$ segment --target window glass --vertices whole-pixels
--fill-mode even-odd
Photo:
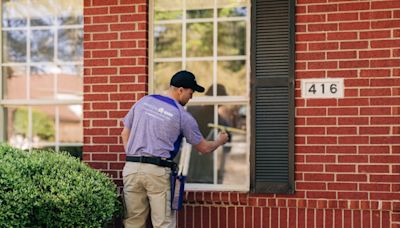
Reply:
[[[240,55],[245,55],[246,45],[246,37],[245,22],[241,21],[236,21],[232,22],[227,20],[226,22],[222,22],[218,23],[218,54],[222,56],[227,55],[233,56]],[[241,39],[237,39],[237,37],[241,37]]]
[[[149,92],[159,93],[168,89],[170,77],[179,70],[188,70],[194,73],[199,84],[205,87],[205,93],[194,93],[193,98],[187,105],[187,109],[198,121],[200,130],[205,138],[213,139],[218,131],[225,127],[230,127],[231,141],[213,153],[204,155],[192,150],[191,154],[188,177],[189,188],[199,186],[205,189],[228,185],[230,190],[235,189],[248,189],[249,175],[248,153],[249,153],[247,109],[249,102],[248,92],[249,82],[249,73],[248,66],[249,56],[247,34],[250,30],[246,28],[250,19],[248,14],[249,0],[187,0],[178,2],[172,1],[155,1],[154,6],[153,31],[149,31],[154,39],[154,44],[149,48],[153,53],[154,59],[150,60],[152,91]]]
[[[19,27],[26,26],[27,22],[27,5],[28,5],[26,0],[15,1],[9,0],[3,0],[2,2],[1,0],[2,8],[2,23],[3,27]]]
[[[4,99],[26,99],[27,97],[27,74],[26,67],[24,66],[3,66],[2,69],[3,82],[6,86],[3,87],[3,89],[2,93]]]
[[[163,24],[161,25],[156,25],[154,29],[155,50],[155,58],[168,57],[182,57],[182,26],[179,24]]]
[[[155,79],[153,83],[155,93],[165,93],[168,89],[168,88],[170,81],[171,76],[169,75],[173,75],[176,72],[181,69],[181,65],[182,66],[180,62],[161,62],[159,63],[155,63],[154,66],[154,79]]]
[[[166,20],[181,19],[182,17],[182,13],[183,1],[181,0],[156,0],[155,2],[154,17],[155,21],[162,20]]]
[[[186,47],[187,56],[191,57],[195,57],[212,56],[213,54],[213,24],[207,22],[205,23],[189,23],[187,26],[187,32]]]
[[[58,32],[58,60],[67,61],[82,61],[83,57],[83,31],[80,29],[59,29]]]
[[[58,151],[61,147],[68,148],[82,147],[82,114],[83,72],[82,68],[83,60],[83,0],[77,0],[65,1],[61,0],[6,0],[1,2],[2,24],[2,43],[1,76],[2,84],[0,96],[2,103],[0,107],[5,111],[0,128],[4,128],[5,136],[2,140],[24,149],[41,148],[54,148]]]
[[[218,61],[218,67],[217,84],[224,85],[224,89],[229,96],[246,96],[247,92],[246,66],[245,60],[233,60],[229,61]],[[217,87],[217,90],[221,88],[223,87]]]
[[[27,32],[23,30],[12,30],[8,31],[3,31],[2,37],[3,39],[3,50],[2,48],[3,57],[2,61],[6,63],[11,62],[25,62],[27,59]]]
[[[30,46],[31,50],[30,54],[31,56],[31,60],[34,62],[49,62],[53,61],[54,57],[54,40],[53,31],[48,29],[41,29],[39,30],[33,30],[32,29]]]

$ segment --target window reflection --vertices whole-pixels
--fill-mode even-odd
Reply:
[[[228,56],[245,55],[246,43],[246,38],[245,21],[235,21],[233,22],[222,22],[218,23],[218,55]],[[240,37],[240,39],[237,38]]]
[[[187,37],[186,44],[187,54],[189,57],[193,57],[212,56],[213,54],[213,23],[187,23]]]
[[[69,61],[78,61],[82,60],[83,52],[83,31],[80,29],[61,29],[59,30],[58,31],[58,60]]]
[[[182,49],[182,28],[180,24],[168,24],[166,25],[156,25],[154,29],[155,49],[155,58],[166,57],[181,57]]]
[[[246,68],[246,64],[245,60],[234,60],[230,61],[218,61],[218,68],[217,83],[224,85],[226,89],[231,96],[247,96],[247,89]]]
[[[2,23],[3,27],[19,27],[26,26],[27,22],[27,5],[28,7],[27,1],[23,0],[16,1],[8,0],[3,0],[2,2],[1,0],[2,8]]]
[[[26,99],[27,97],[27,76],[26,67],[22,66],[4,66],[6,67],[2,67],[2,79],[4,84],[3,85],[3,98],[6,99]]]
[[[212,61],[188,61],[187,64],[186,68],[191,72],[193,72],[196,76],[196,81],[205,88],[211,87],[213,83],[213,77],[212,79],[213,69],[213,65]],[[205,93],[194,93],[194,97],[201,96],[205,96]]]
[[[155,63],[154,66],[154,77],[155,79],[153,83],[154,88],[154,92],[163,94],[168,90],[171,76],[181,69],[181,67],[182,67],[180,62],[162,62],[160,63]]]
[[[37,62],[49,62],[54,60],[54,42],[53,31],[49,30],[32,30],[31,39],[30,46],[31,44],[31,57],[32,61]]]
[[[83,137],[82,116],[83,111],[81,105],[61,105],[63,106],[58,106],[60,115],[59,116],[59,131],[60,143],[66,144],[67,143],[77,143],[81,142]]]
[[[3,39],[3,51],[2,49],[3,57],[3,62],[7,63],[10,62],[24,62],[26,61],[27,41],[27,35],[26,31],[19,30],[16,30],[12,31],[4,31],[2,35]]]

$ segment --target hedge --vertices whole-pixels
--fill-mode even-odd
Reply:
[[[66,153],[36,150],[31,152],[24,151],[2,144],[0,148],[0,227],[102,227],[114,217],[121,213],[121,206],[119,201],[115,184],[105,174],[93,169]]]

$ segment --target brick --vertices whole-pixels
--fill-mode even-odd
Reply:
[[[360,76],[363,77],[389,77],[390,75],[390,69],[370,69],[366,70],[361,70],[360,72]]]
[[[309,173],[305,173],[304,176],[304,180],[307,181],[333,181],[334,179],[334,174],[329,174]]]
[[[335,199],[336,197],[336,192],[326,191],[309,191],[307,192],[307,196],[308,198],[321,199],[319,198],[328,199]]]
[[[394,28],[400,28],[400,24],[399,26],[400,20],[396,20],[390,19],[392,20],[386,20],[380,21],[382,20],[376,21],[372,21],[371,24],[371,28],[374,29]]]
[[[296,135],[320,135],[325,133],[325,128],[321,127],[297,127],[295,133],[296,131]]]
[[[328,21],[351,21],[358,20],[358,13],[350,12],[352,13],[345,13],[342,12],[338,13],[334,13],[328,14]]]
[[[386,124],[384,125],[391,124],[400,124],[400,119],[397,117],[372,117],[371,120],[371,124]]]
[[[337,100],[335,99],[310,99],[308,100],[307,101],[307,106],[319,106],[326,107],[333,106],[337,106]],[[333,118],[332,118],[328,120],[331,122],[332,122]]]
[[[83,12],[84,12],[85,17],[86,16],[95,15],[103,15],[108,13],[108,7],[101,7],[91,8],[85,7]],[[86,22],[85,23],[86,25]]]
[[[327,40],[340,40],[338,41],[347,40],[352,40],[357,39],[358,35],[357,32],[331,32],[327,34]]]
[[[324,14],[315,14],[313,15],[310,14],[306,15],[300,15],[296,16],[296,23],[305,23],[314,22],[325,22],[326,20],[326,15]]]
[[[325,50],[338,50],[339,48],[339,43],[337,42],[324,42],[322,43],[309,43],[309,49],[310,51]]]
[[[365,49],[369,48],[369,44],[368,41],[349,41],[345,42],[341,42],[340,45],[340,49]]]
[[[357,52],[355,51],[340,51],[336,52],[328,52],[327,55],[327,59],[353,59],[357,57]]]
[[[366,30],[371,28],[370,23],[371,22],[342,22],[344,23],[339,23],[339,29],[340,31],[353,30]]]
[[[367,60],[351,60],[353,61],[348,60],[346,61],[339,61],[339,68],[366,68],[370,66],[370,62]],[[387,63],[380,63],[387,65]],[[376,65],[378,65],[377,63]]]
[[[313,34],[297,34],[296,36],[296,40],[297,42],[308,41],[324,41],[326,40],[326,36],[325,33],[317,33]]]
[[[389,107],[361,107],[360,110],[360,115],[375,115],[373,116],[380,115],[391,115],[391,108]]]
[[[400,60],[394,59],[384,59],[380,60],[371,60],[370,63],[370,67],[373,68],[390,67],[396,67],[400,65]],[[400,46],[400,41],[399,44]]]
[[[337,31],[338,29],[338,24],[336,23],[325,23],[323,24],[310,24],[306,27],[308,27],[308,31],[311,32],[328,31]]]
[[[370,8],[370,3],[368,2],[358,2],[356,3],[345,3],[339,4],[339,11],[348,11],[369,10]]]
[[[378,39],[387,38],[391,38],[391,31],[389,30],[374,30],[370,31],[360,31],[360,39]],[[380,42],[382,41],[378,41],[376,42]]]
[[[374,89],[361,89],[360,92],[360,96],[370,96],[368,97],[376,96],[380,97],[385,96],[391,96],[391,90],[390,88],[384,89],[378,89],[372,88]]]
[[[357,149],[356,146],[345,146],[341,145],[339,146],[327,146],[326,148],[326,152],[330,154],[330,153],[335,154],[355,154]]]
[[[369,104],[369,100],[366,98],[352,98],[346,99],[347,98],[339,100],[339,106],[368,106]],[[363,120],[361,117],[361,121]]]
[[[336,181],[353,182],[366,182],[368,179],[366,174],[337,174],[336,177]]]
[[[400,40],[379,40],[377,41],[370,41],[370,44],[371,48],[398,48],[400,45]],[[399,62],[397,61],[396,61],[394,62]]]
[[[357,70],[332,70],[327,72],[329,78],[354,78],[358,77],[358,73]]]
[[[388,19],[392,17],[392,13],[389,11],[372,11],[370,12],[361,12],[360,15],[360,19],[363,20],[369,20],[384,19]],[[373,20],[372,23],[374,22]]]
[[[336,61],[326,61],[322,62],[309,62],[307,63],[308,69],[336,69],[338,66],[338,62]]]
[[[357,184],[355,183],[337,182],[335,183],[328,183],[328,190],[333,191],[341,191],[345,190],[349,191],[351,190],[355,191],[358,190]]]
[[[296,53],[296,59],[299,60],[324,60],[325,58],[325,53],[321,52],[307,52],[303,53]]]
[[[367,58],[385,58],[390,57],[391,53],[390,50],[374,50],[370,51],[360,51],[359,53],[359,57],[360,59]]]
[[[360,127],[360,135],[368,134],[369,135],[375,135],[389,134],[390,130],[390,128],[388,127]]]
[[[93,18],[93,22],[91,23],[95,24],[99,24],[106,23],[104,24],[110,23],[114,23],[118,22],[119,19],[118,16],[112,16],[102,15],[100,16],[94,16]],[[86,22],[85,24],[87,24]]]
[[[328,116],[332,116],[330,115],[337,116],[346,116],[350,115],[350,116],[354,115],[358,115],[358,108],[328,108]]]
[[[365,163],[369,161],[368,158],[368,156],[364,155],[338,155],[338,162],[341,163]]]
[[[336,160],[336,156],[332,155],[306,155],[306,163],[322,163],[324,164],[329,163],[334,163]]]

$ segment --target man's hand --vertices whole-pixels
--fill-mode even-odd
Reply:
[[[220,144],[221,145],[225,144],[229,139],[229,137],[228,133],[227,133],[224,131],[223,131],[219,133],[218,136],[217,140]]]

